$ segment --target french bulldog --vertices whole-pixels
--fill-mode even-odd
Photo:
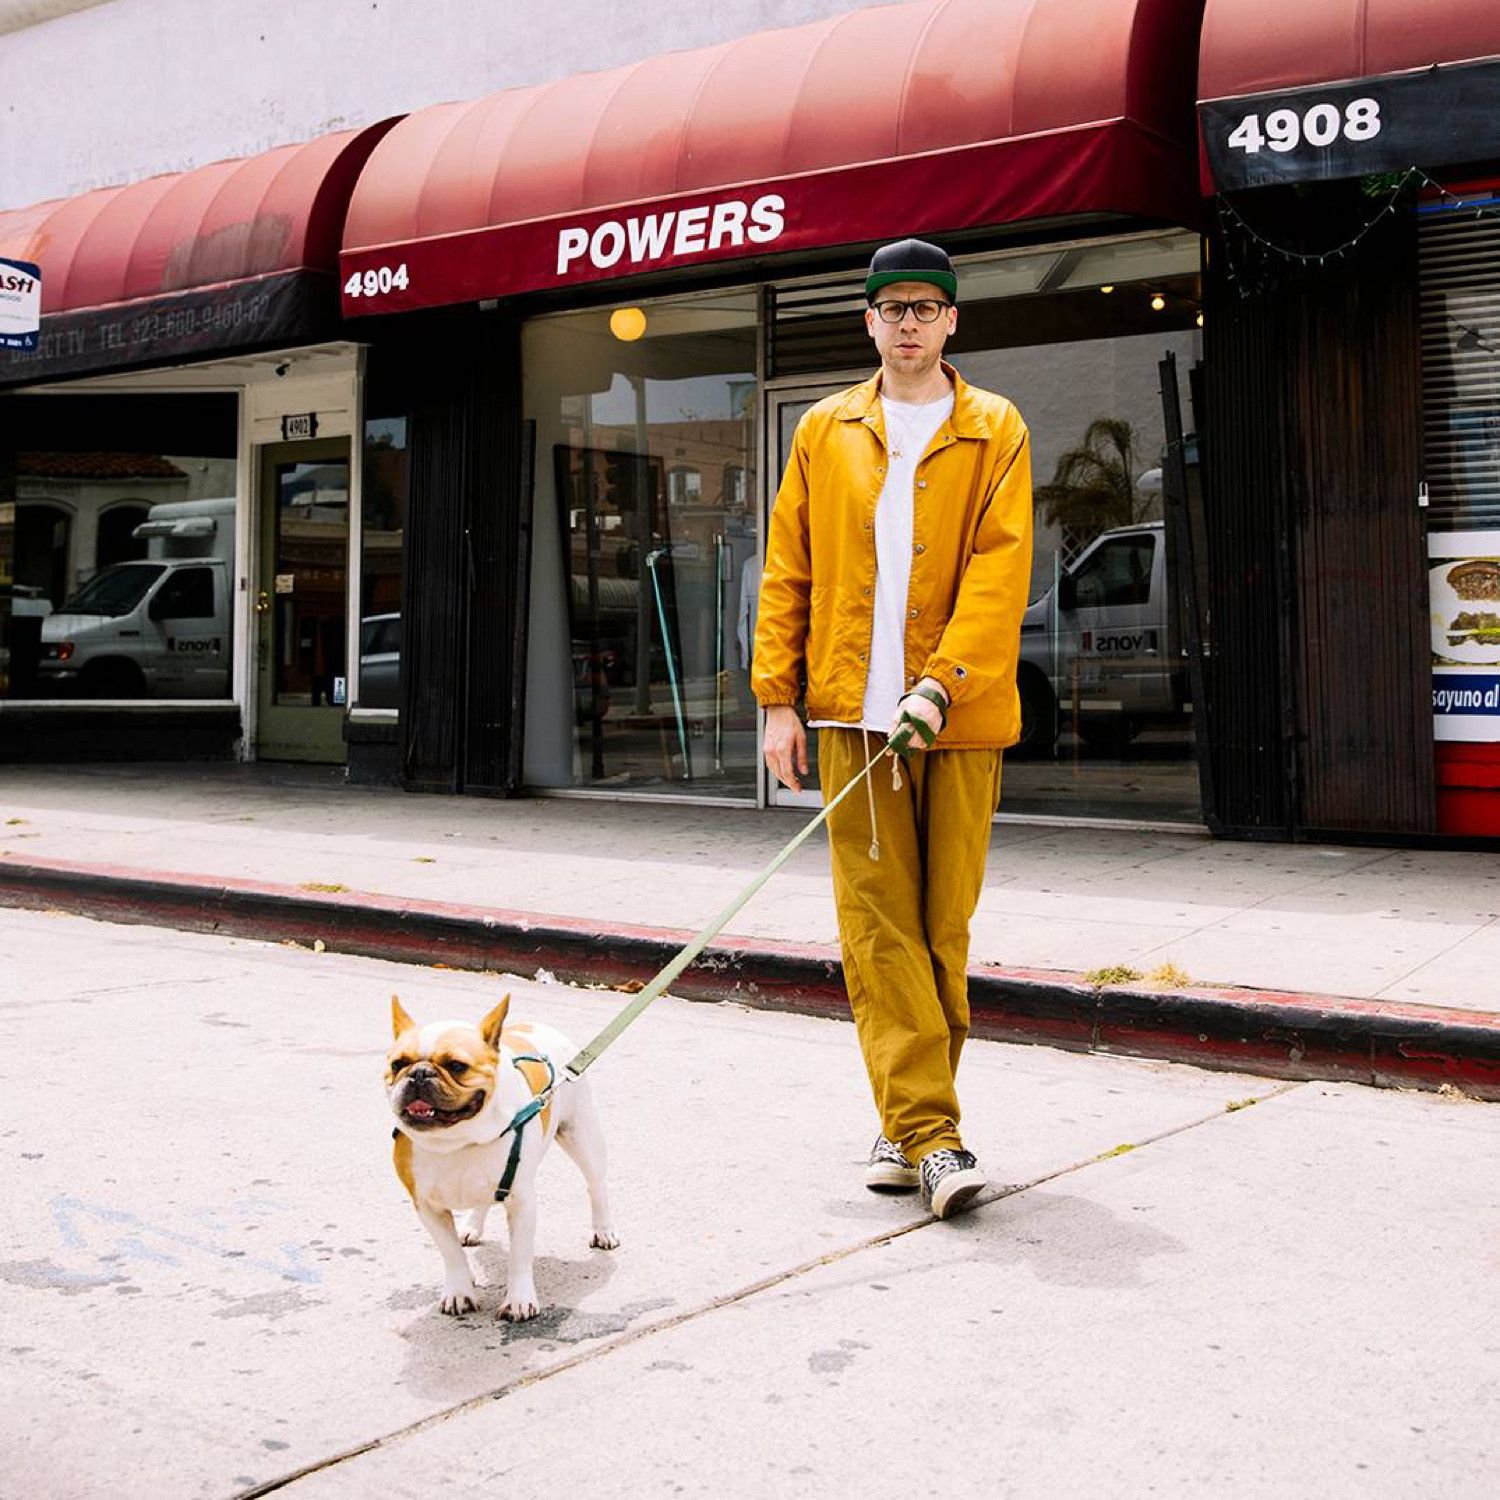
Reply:
[[[575,1050],[561,1033],[537,1024],[506,1025],[509,994],[476,1025],[462,1021],[414,1022],[395,995],[392,999],[393,1044],[387,1057],[386,1090],[395,1121],[394,1168],[442,1257],[446,1270],[440,1312],[457,1316],[477,1309],[477,1292],[464,1246],[478,1244],[512,1148],[515,1133],[507,1128],[524,1106],[547,1087],[548,1067],[524,1058],[546,1057],[558,1077]],[[554,1138],[584,1173],[592,1214],[592,1247],[611,1251],[620,1243],[611,1225],[606,1186],[606,1145],[596,1107],[587,1079],[573,1079],[557,1090],[539,1114],[523,1125],[518,1167],[504,1203],[510,1231],[506,1294],[497,1316],[512,1321],[531,1319],[539,1310],[533,1270],[537,1207],[535,1180],[538,1165]],[[471,1212],[462,1239],[455,1225],[454,1213]]]

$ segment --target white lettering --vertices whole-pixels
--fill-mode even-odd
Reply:
[[[717,250],[726,240],[735,247],[744,244],[744,228],[748,210],[743,202],[732,200],[714,206],[707,247],[709,251]]]
[[[564,276],[585,252],[595,267],[608,270],[627,256],[631,265],[657,260],[668,254],[682,256],[743,246],[748,240],[765,245],[784,233],[786,201],[780,194],[766,194],[749,205],[739,199],[604,223],[590,231],[579,225],[559,230],[556,273]],[[361,286],[350,295],[369,291]],[[401,285],[398,275],[391,285]]]
[[[1478,688],[1462,687],[1464,688],[1433,688],[1433,705],[1436,712],[1443,713],[1460,712],[1466,710],[1481,710],[1487,706],[1484,693]]]
[[[632,218],[628,222],[630,258],[633,263],[660,257],[664,252],[672,224],[676,216],[673,210],[661,215],[653,214],[643,220]]]
[[[710,209],[705,206],[681,211],[678,215],[676,233],[673,245],[673,252],[676,256],[704,250],[705,236]]]
[[[780,195],[770,194],[757,199],[750,209],[751,226],[748,231],[749,238],[759,243],[765,243],[776,239],[783,233],[785,201]]]
[[[584,253],[589,243],[588,231],[580,227],[562,229],[559,235],[558,243],[557,274],[562,275],[567,271],[571,263]]]
[[[595,229],[590,246],[590,259],[595,266],[604,269],[611,267],[623,256],[626,243],[625,229],[618,221],[607,221]]]

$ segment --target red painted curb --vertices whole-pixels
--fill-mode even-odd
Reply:
[[[985,1037],[1086,1051],[1126,1054],[1280,1077],[1335,1079],[1377,1085],[1433,1088],[1448,1084],[1476,1097],[1500,1100],[1500,1015],[1324,995],[1218,987],[1157,991],[1120,986],[1097,990],[1077,974],[979,965],[969,971],[973,1033]],[[397,961],[534,974],[544,969],[565,981],[621,986],[649,980],[693,937],[684,931],[395,897],[104,865],[0,859],[0,904],[271,940],[324,943],[328,949]],[[727,936],[714,943],[672,986],[678,996],[829,1015],[848,1015],[837,949]]]

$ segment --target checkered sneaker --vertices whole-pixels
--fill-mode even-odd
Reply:
[[[986,1185],[986,1178],[979,1168],[974,1154],[966,1150],[940,1149],[926,1154],[920,1162],[920,1184],[923,1201],[936,1218],[945,1219],[967,1208]]]
[[[881,1134],[876,1140],[870,1154],[865,1176],[865,1184],[871,1191],[883,1193],[898,1193],[915,1191],[920,1183],[918,1169],[904,1154],[897,1145]]]

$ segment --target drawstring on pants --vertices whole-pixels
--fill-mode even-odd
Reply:
[[[871,772],[868,768],[865,777],[871,832],[871,841],[868,852],[870,860],[879,862],[880,853],[876,807]],[[892,754],[892,792],[901,792],[903,783],[900,766],[900,756]],[[862,743],[867,766],[871,759],[869,743],[869,728],[861,725]]]
[[[865,776],[871,831],[871,842],[868,853],[871,860],[878,863],[880,856],[876,809],[871,776],[867,770]],[[868,728],[861,726],[862,742],[866,762],[870,762],[869,735]]]

